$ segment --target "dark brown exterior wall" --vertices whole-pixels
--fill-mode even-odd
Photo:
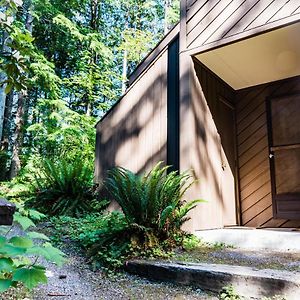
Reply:
[[[166,161],[167,123],[167,68],[168,52],[165,48],[156,59],[142,75],[134,82],[125,95],[112,109],[97,125],[95,175],[95,179],[98,183],[105,178],[106,171],[115,166],[121,166],[129,169],[134,172],[142,172],[148,170],[159,161]]]
[[[246,226],[257,227],[300,227],[300,221],[292,221],[273,218],[269,161],[266,108],[266,97],[271,96],[277,96],[300,91],[300,77],[257,86],[238,91],[236,99],[237,103],[237,130],[239,165],[239,179],[242,217],[242,224]]]

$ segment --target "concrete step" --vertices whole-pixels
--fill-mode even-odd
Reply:
[[[282,296],[289,300],[300,300],[300,272],[294,272],[266,269],[260,270],[249,267],[224,265],[220,264],[172,263],[169,262],[155,261],[133,260],[126,263],[126,270],[130,273],[139,275],[153,280],[168,281],[180,284],[196,286],[204,290],[208,290],[214,292],[219,293],[224,286],[232,285],[236,292],[247,299],[260,299],[263,297]]]
[[[267,249],[273,251],[300,251],[300,231],[284,229],[258,229],[242,227],[236,227],[232,228],[217,229],[207,230],[200,230],[195,232],[196,236],[205,241],[211,243],[225,243],[225,244],[244,249],[254,250],[258,250]]]

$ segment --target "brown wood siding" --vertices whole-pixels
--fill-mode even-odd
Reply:
[[[233,134],[234,121],[230,114],[230,109],[219,99],[223,98],[229,101],[233,101],[234,91],[224,82],[209,71],[196,60],[182,54],[180,62],[182,75],[181,86],[181,94],[180,153],[180,168],[182,171],[187,170],[193,170],[193,175],[195,179],[199,180],[191,189],[187,195],[187,199],[192,199],[201,198],[207,200],[207,203],[200,204],[190,214],[191,218],[190,222],[185,225],[185,229],[193,231],[205,228],[220,228],[227,225],[236,225],[235,204],[235,192],[234,177],[235,173],[234,142],[234,132]]]
[[[199,0],[197,1],[187,0],[186,5],[186,48],[191,49],[200,47],[237,36],[241,33],[253,32],[254,35],[258,33],[277,26],[281,26],[283,22],[294,22],[300,19],[300,3],[296,0],[285,1],[279,0],[233,0],[229,1],[223,0],[209,0],[205,1]]]
[[[237,129],[238,156],[239,160],[239,177],[240,195],[242,218],[242,225],[254,227],[300,227],[300,221],[293,221],[277,219],[273,219],[270,175],[268,138],[267,134],[266,97],[290,93],[300,91],[300,77],[290,79],[266,84],[237,91],[236,99]]]
[[[159,161],[166,161],[167,121],[167,65],[168,51],[164,50],[157,58],[147,71],[140,76],[127,92],[118,104],[114,106],[110,112],[97,124],[95,175],[95,179],[98,183],[105,178],[105,174],[107,170],[115,166],[121,166],[129,169],[135,172],[142,172],[148,170]]]

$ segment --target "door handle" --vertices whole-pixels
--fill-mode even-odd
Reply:
[[[274,156],[274,154],[270,153],[269,156],[269,157],[271,160]]]

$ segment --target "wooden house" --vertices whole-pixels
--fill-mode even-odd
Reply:
[[[187,194],[187,199],[203,198],[209,201],[199,205],[191,214],[191,219],[186,228],[192,232],[200,229],[239,225],[254,227],[300,227],[300,221],[300,4],[299,0],[181,0],[181,21],[141,63],[130,77],[127,92],[97,124],[95,178],[99,181],[104,179],[107,169],[119,165],[136,172],[143,172],[162,160],[181,171],[190,170],[199,181]]]

